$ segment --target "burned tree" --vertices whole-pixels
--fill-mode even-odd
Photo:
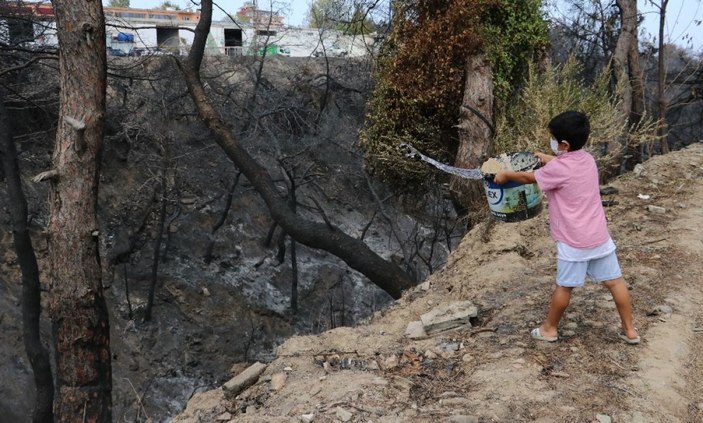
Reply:
[[[57,386],[55,406],[56,420],[62,422],[81,420],[88,422],[111,422],[111,361],[108,313],[103,293],[99,258],[97,208],[100,157],[105,120],[106,68],[105,22],[101,3],[72,0],[54,0],[54,6],[59,44],[60,98],[58,126],[51,175],[49,232],[50,290],[50,311],[55,343]]]
[[[323,223],[303,219],[289,207],[287,199],[279,193],[270,175],[240,144],[234,136],[230,128],[222,119],[208,98],[200,78],[200,69],[212,17],[212,1],[203,1],[201,18],[195,30],[195,36],[190,53],[185,61],[177,61],[182,71],[191,96],[201,118],[208,126],[216,141],[236,166],[248,179],[266,203],[274,220],[296,241],[308,246],[325,250],[344,260],[349,266],[359,271],[394,298],[399,298],[404,290],[412,286],[412,279],[397,266],[381,258],[362,242],[344,233],[329,222]]]
[[[54,387],[48,351],[42,343],[40,333],[41,300],[40,295],[41,290],[37,260],[29,233],[27,219],[28,215],[27,204],[22,187],[16,149],[13,139],[4,102],[4,96],[0,96],[0,181],[4,177],[6,181],[9,200],[14,246],[22,276],[22,305],[23,337],[26,353],[32,368],[36,390],[36,400],[32,418],[33,423],[49,423],[53,421],[53,409]]]

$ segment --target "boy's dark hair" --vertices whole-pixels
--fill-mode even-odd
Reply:
[[[548,129],[557,141],[568,141],[570,146],[569,151],[573,151],[581,149],[587,142],[590,132],[590,125],[588,117],[584,113],[573,111],[566,111],[552,118],[548,125]]]

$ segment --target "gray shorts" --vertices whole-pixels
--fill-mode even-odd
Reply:
[[[595,282],[602,282],[620,278],[622,274],[615,251],[614,251],[605,257],[583,261],[573,261],[557,260],[557,274],[556,279],[557,285],[565,287],[582,287],[587,276]]]

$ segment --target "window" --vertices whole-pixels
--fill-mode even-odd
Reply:
[[[35,40],[34,29],[33,23],[30,19],[14,18],[8,18],[7,21],[9,29],[10,41],[13,44],[17,44],[25,42],[31,42]]]

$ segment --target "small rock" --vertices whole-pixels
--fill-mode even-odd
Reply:
[[[284,368],[283,371],[287,372],[291,372],[293,371],[292,367],[288,366]]]
[[[469,319],[478,315],[478,309],[471,301],[461,301],[439,306],[427,313],[421,315],[421,320],[425,330],[429,334],[453,328],[464,325],[470,325]]]
[[[437,354],[430,350],[428,350],[424,352],[424,356],[428,359],[435,359],[438,357]]]
[[[600,194],[603,195],[609,195],[618,194],[619,192],[618,188],[607,186],[605,187],[601,187],[600,190]]]
[[[229,421],[233,418],[232,417],[231,413],[227,412],[225,412],[217,417],[216,420],[219,421]]]
[[[423,325],[421,321],[411,321],[407,326],[404,335],[408,338],[412,339],[423,338],[427,336]]]
[[[561,335],[565,337],[572,337],[576,335],[576,332],[572,330],[565,330],[561,332]]]
[[[266,368],[266,364],[257,362],[224,384],[223,387],[225,394],[228,398],[233,398],[245,389],[254,384]]]
[[[611,417],[607,415],[597,414],[596,416],[596,420],[600,423],[612,423],[612,421]]]
[[[633,171],[634,175],[638,177],[641,176],[644,170],[644,166],[643,168],[642,164],[637,164],[633,169]]]
[[[687,204],[683,203],[679,203],[676,205],[680,208],[687,208],[688,206]]]
[[[444,342],[439,345],[440,350],[443,352],[455,352],[459,350],[459,343],[453,342]]]
[[[253,405],[250,405],[246,407],[245,414],[252,414],[256,412],[257,408],[257,407]]]
[[[672,307],[668,305],[657,305],[647,314],[651,316],[660,315],[670,315],[674,312],[673,311]]]
[[[421,284],[420,283],[420,288],[424,291],[428,291],[430,288],[430,282],[428,281]]]
[[[203,287],[202,290],[202,294],[207,297],[209,297],[211,295],[208,289],[206,288],[208,287]]]
[[[187,198],[183,198],[180,200],[181,204],[187,205],[191,205],[195,203],[197,200],[197,198],[193,197],[185,197]]]
[[[393,354],[385,359],[383,362],[382,367],[385,370],[389,370],[393,369],[397,367],[399,363],[398,358],[397,356]]]
[[[568,373],[559,371],[554,371],[550,373],[551,376],[563,378],[568,378],[571,376]]]
[[[564,325],[564,328],[570,330],[574,330],[578,328],[578,324],[575,322],[569,322]]]
[[[285,383],[287,378],[287,374],[285,373],[276,373],[271,376],[271,389],[275,391],[279,390],[283,387]]]
[[[658,206],[653,205],[649,205],[645,208],[651,213],[660,214],[666,214],[667,211],[666,208]]]
[[[302,423],[311,423],[314,421],[314,417],[315,417],[313,413],[309,413],[311,414],[304,414],[300,416],[300,419]]]
[[[350,412],[340,407],[338,407],[335,414],[337,418],[338,418],[343,422],[347,422],[351,420],[353,416],[354,415]]]
[[[468,354],[464,354],[462,357],[462,361],[466,363],[472,362],[474,359],[474,357],[472,355]]]

